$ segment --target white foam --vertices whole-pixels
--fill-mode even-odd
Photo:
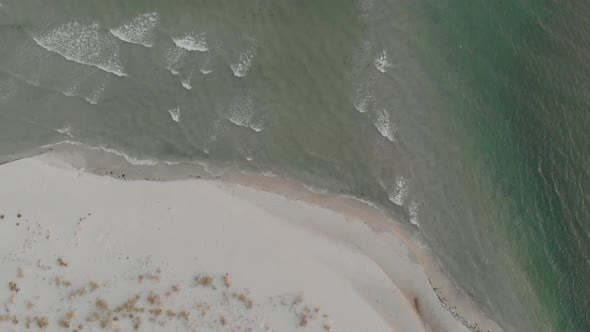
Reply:
[[[204,146],[203,150],[206,154],[210,153],[212,148],[212,144],[217,141],[218,137],[218,135],[222,134],[224,131],[224,123],[225,122],[220,119],[216,119],[213,126],[214,127],[213,132],[209,137],[205,143]]]
[[[353,99],[353,104],[356,110],[361,113],[365,113],[369,111],[375,102],[375,98],[369,88],[368,84],[361,84],[356,90]]]
[[[374,6],[374,1],[372,0],[361,0],[360,3],[361,17],[367,17],[373,8]]]
[[[83,98],[91,104],[94,105],[98,104],[100,100],[101,100],[104,93],[105,88],[105,84],[102,84],[96,88],[89,96],[84,96]]]
[[[408,182],[404,177],[400,176],[396,177],[396,182],[395,187],[391,193],[389,195],[389,200],[395,204],[399,206],[402,206],[408,196],[409,192],[408,186]]]
[[[252,123],[249,125],[250,129],[254,130],[255,132],[259,132],[263,130],[264,128],[262,123]]]
[[[378,70],[383,73],[385,73],[386,72],[388,68],[392,67],[392,65],[389,61],[387,57],[387,54],[385,50],[383,50],[374,61],[374,64],[377,69]]]
[[[69,97],[76,96],[78,89],[78,87],[77,82],[73,82],[70,86],[70,87],[61,92],[63,93],[62,94]]]
[[[12,76],[23,81],[28,84],[32,86],[38,87],[40,86],[40,82],[37,80],[32,80],[25,77],[17,73],[11,72],[9,72]]]
[[[13,96],[15,93],[16,95],[17,88],[17,84],[14,79],[10,78],[6,80],[0,80],[0,101],[6,100]]]
[[[381,135],[386,138],[390,141],[395,141],[395,134],[397,131],[397,127],[395,127],[395,124],[390,121],[390,116],[386,109],[381,109],[377,112],[377,116],[374,123],[375,126]]]
[[[76,22],[70,22],[49,31],[33,37],[36,43],[47,50],[59,54],[68,60],[76,62],[81,64],[94,66],[100,69],[118,76],[127,76],[119,59],[119,46],[115,39],[108,38],[111,35],[105,35],[98,24],[87,25],[83,25]]]
[[[159,15],[155,12],[142,14],[132,18],[129,22],[110,30],[112,35],[125,42],[142,45],[146,47],[152,47],[154,44],[155,30],[159,25]]]
[[[162,164],[173,165],[180,164],[180,162],[150,159],[143,159],[134,157],[126,154],[118,150],[113,149],[105,147],[101,145],[97,146],[93,146],[77,141],[65,140],[59,142],[45,145],[40,147],[42,149],[46,149],[54,147],[65,144],[67,144],[87,149],[107,152],[124,158],[128,162],[133,165],[146,166]]]
[[[173,121],[178,122],[179,122],[180,118],[180,109],[181,108],[177,107],[168,110]]]
[[[207,35],[204,33],[195,34],[193,33],[188,33],[182,37],[172,38],[175,45],[183,49],[190,51],[197,51],[204,52],[209,50],[209,47],[205,37]]]
[[[101,83],[99,83],[95,89],[88,95],[83,98],[89,102],[89,103],[94,105],[99,103],[102,98],[103,98],[106,87],[110,80],[110,76],[106,76]]]
[[[204,56],[200,57],[198,64],[194,67],[193,68],[193,73],[195,68],[199,68],[199,70],[203,75],[207,75],[213,72],[213,58],[212,60],[213,54],[210,52],[204,54]]]
[[[274,178],[279,177],[279,175],[274,173],[271,171],[262,171],[261,174],[266,177],[269,177]]]
[[[179,71],[187,51],[181,48],[172,46],[164,53],[165,67],[167,69],[174,75],[178,75],[180,73]]]
[[[254,46],[252,46],[240,53],[239,60],[235,63],[231,64],[231,68],[234,76],[239,77],[245,77],[250,69],[253,60],[255,56],[255,50]]]
[[[419,227],[418,218],[418,210],[419,204],[416,202],[412,201],[409,206],[409,215],[410,223],[411,223],[416,226]]]
[[[244,153],[245,160],[246,159],[248,161],[252,161],[254,159],[253,155],[252,150],[249,150]]]
[[[238,98],[235,100],[232,108],[227,115],[227,119],[235,125],[251,129],[255,131],[255,132],[259,132],[263,130],[263,125],[261,122],[257,122],[253,120],[254,114],[252,103],[253,103],[251,95],[246,96],[248,97],[242,98]]]
[[[70,137],[74,137],[73,136],[71,133],[71,129],[72,129],[70,125],[67,125],[63,127],[58,129],[53,129],[56,131],[62,134],[64,134]]]
[[[378,206],[374,203],[368,200],[363,199],[355,196],[349,195],[340,195],[340,196],[352,199],[370,206],[379,211],[383,213],[384,212],[383,209]]]
[[[307,184],[303,184],[303,187],[307,189],[309,191],[313,193],[320,194],[328,194],[328,190],[322,188],[318,188]]]
[[[192,89],[191,81],[190,77],[189,77],[181,79],[181,83],[182,85],[185,89],[190,90]]]
[[[110,76],[106,76],[101,82],[96,84],[95,88],[85,95],[84,92],[80,91],[80,87],[84,82],[92,73],[80,78],[74,79],[68,87],[64,89],[58,91],[64,95],[68,97],[80,97],[89,103],[93,105],[97,105],[102,98],[108,82]]]

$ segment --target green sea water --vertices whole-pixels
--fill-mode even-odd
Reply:
[[[587,97],[590,25],[590,5],[572,1],[347,0],[255,1],[130,1],[0,0],[0,161],[10,160],[23,153],[62,142],[112,151],[139,165],[162,161],[209,163],[212,168],[232,167],[278,174],[302,181],[316,189],[351,195],[373,202],[422,233],[444,269],[466,295],[506,331],[590,331],[590,226],[589,222],[590,120]]]
[[[424,1],[414,7],[418,16],[423,17],[420,37],[413,41],[432,70],[433,78],[446,87],[450,104],[445,115],[457,121],[464,136],[465,148],[471,151],[473,162],[490,176],[493,187],[488,197],[494,204],[490,213],[517,262],[523,269],[543,307],[543,314],[549,318],[545,329],[559,331],[585,331],[590,329],[590,290],[588,283],[590,273],[589,175],[590,118],[587,89],[589,76],[587,39],[589,5],[577,2],[529,1],[498,2]],[[439,59],[433,59],[430,52],[444,50]]]

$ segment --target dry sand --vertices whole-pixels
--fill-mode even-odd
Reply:
[[[0,255],[2,262],[0,273],[0,300],[4,311],[0,317],[0,331],[44,330],[115,331],[337,331],[500,331],[498,327],[484,317],[443,278],[425,249],[410,234],[374,209],[350,199],[312,193],[289,181],[238,173],[225,175],[221,181],[194,179],[167,181],[124,180],[92,174],[75,168],[52,153],[16,161],[0,166]]]

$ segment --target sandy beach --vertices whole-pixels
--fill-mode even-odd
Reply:
[[[101,175],[73,166],[54,152],[0,165],[0,231],[3,235],[0,248],[2,262],[0,299],[4,308],[0,321],[1,331],[43,330],[59,331],[314,331],[500,331],[499,327],[487,319],[444,278],[425,248],[414,237],[374,208],[353,199],[314,193],[283,179],[231,172],[215,180],[194,178],[164,181],[147,181],[140,178],[146,174],[114,173],[103,167]]]

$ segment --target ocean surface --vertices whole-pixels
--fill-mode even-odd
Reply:
[[[219,168],[238,168],[283,175],[318,189],[370,200],[421,232],[450,278],[491,318],[507,331],[590,331],[590,3],[584,1],[524,0],[499,1],[479,0],[255,0],[147,1],[0,0],[0,162],[66,141],[74,145],[116,152],[135,164],[166,162],[204,162]]]

